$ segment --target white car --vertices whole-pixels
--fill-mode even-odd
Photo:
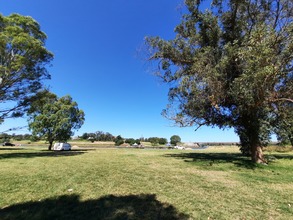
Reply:
[[[174,149],[185,150],[185,147],[179,146],[175,146]]]
[[[58,151],[67,150],[71,150],[71,145],[68,143],[55,143],[53,149],[54,150]]]

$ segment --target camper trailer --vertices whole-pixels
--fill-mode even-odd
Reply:
[[[54,150],[58,151],[67,150],[71,150],[71,145],[68,143],[55,143],[53,149]]]

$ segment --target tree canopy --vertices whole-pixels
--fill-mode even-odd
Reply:
[[[233,127],[239,136],[242,150],[251,155],[253,161],[259,163],[265,162],[262,150],[274,129],[276,119],[292,117],[287,113],[292,112],[293,94],[292,80],[293,76],[292,68],[293,46],[293,0],[213,0],[210,9],[201,10],[201,0],[185,0],[186,12],[182,17],[182,22],[175,28],[176,36],[173,40],[165,40],[158,37],[147,37],[146,42],[149,47],[149,60],[159,61],[157,75],[166,83],[170,85],[169,94],[170,103],[163,112],[165,116],[173,120],[180,126],[217,126],[221,128]]]
[[[33,18],[17,14],[13,14],[9,16],[4,16],[0,14],[0,124],[6,118],[22,116],[29,105],[31,97],[34,95],[43,87],[41,80],[50,79],[50,75],[45,67],[53,58],[53,54],[45,48],[45,43],[47,36],[40,30],[40,26]]]
[[[175,145],[181,142],[181,140],[180,136],[176,135],[174,135],[170,137],[170,143],[173,145]]]
[[[83,111],[79,109],[77,103],[73,101],[70,96],[66,96],[59,98],[54,94],[47,91],[43,91],[37,94],[38,98],[32,103],[31,107],[28,112],[29,120],[29,128],[34,136],[45,138],[49,143],[49,150],[51,150],[52,145],[54,141],[65,142],[73,135],[73,130],[77,130],[82,126],[85,119],[84,116],[85,116]]]
[[[274,130],[277,136],[279,142],[284,145],[291,144],[292,148],[293,146],[293,104],[291,103],[281,103],[276,110],[277,111],[274,116],[275,116],[273,121],[274,125]]]

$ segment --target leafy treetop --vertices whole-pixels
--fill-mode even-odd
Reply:
[[[274,122],[278,115],[285,114],[289,117],[288,112],[292,112],[293,94],[292,80],[293,76],[292,68],[293,48],[293,0],[214,0],[211,8],[204,11],[200,9],[201,0],[185,0],[187,13],[183,15],[181,23],[175,28],[176,36],[174,40],[165,40],[158,37],[146,37],[146,43],[149,47],[149,59],[158,61],[158,68],[157,75],[166,83],[170,85],[169,94],[170,103],[163,112],[165,116],[173,120],[180,126],[217,126],[221,128],[233,127],[240,138],[242,150],[251,155],[253,161],[259,163],[265,162],[262,151],[273,130]]]
[[[6,118],[22,116],[29,105],[32,97],[43,87],[42,80],[46,79],[50,79],[50,75],[45,67],[53,58],[53,54],[45,48],[45,43],[47,36],[40,30],[40,26],[33,18],[16,14],[12,14],[6,17],[0,14],[0,123]]]

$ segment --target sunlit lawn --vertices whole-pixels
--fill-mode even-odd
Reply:
[[[237,148],[219,148],[203,150],[184,151],[176,150],[120,149],[104,149],[86,150],[78,149],[68,152],[50,152],[43,148],[8,148],[0,147],[0,219],[209,219],[292,219],[293,213],[293,153],[269,153],[270,162],[268,166],[261,165],[256,167],[246,158],[241,156]]]

